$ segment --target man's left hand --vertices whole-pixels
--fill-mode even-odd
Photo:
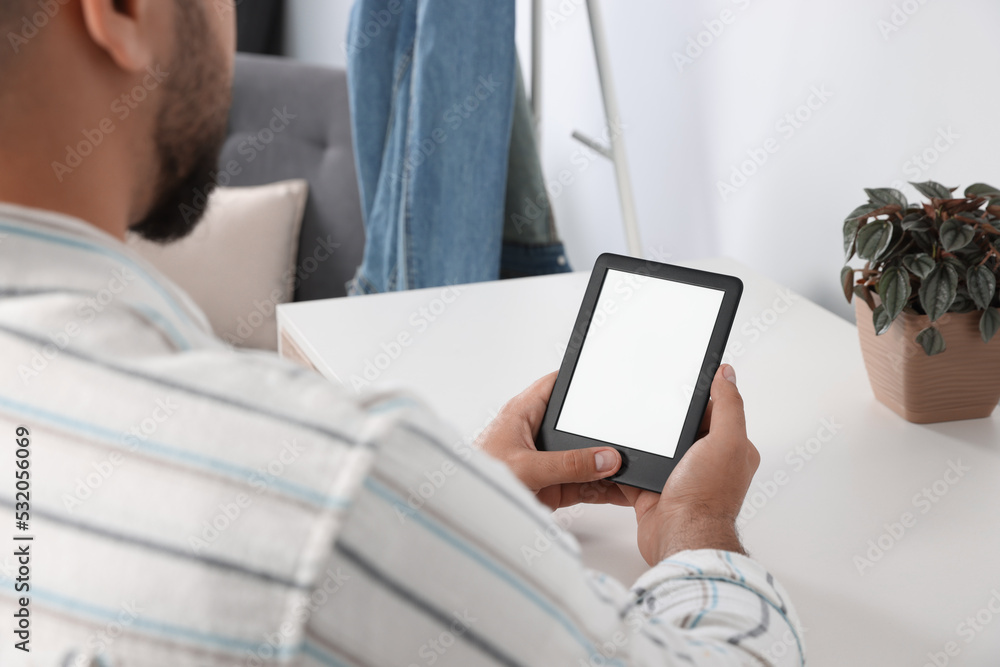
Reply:
[[[526,486],[533,491],[542,503],[553,509],[584,503],[631,505],[619,486],[605,479],[617,472],[621,464],[621,455],[612,446],[563,451],[538,451],[535,442],[558,373],[553,372],[537,381],[523,392],[509,401],[476,441],[480,449],[505,463]]]

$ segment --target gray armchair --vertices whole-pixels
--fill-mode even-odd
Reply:
[[[229,132],[220,160],[220,174],[230,174],[229,186],[250,186],[297,178],[309,180],[310,191],[301,232],[297,266],[300,276],[295,295],[296,301],[345,296],[345,284],[352,278],[361,261],[364,247],[364,232],[352,146],[346,73],[341,70],[307,65],[284,59],[240,54],[237,58]],[[317,261],[330,245],[336,248],[327,260]],[[234,161],[238,169],[227,170]]]

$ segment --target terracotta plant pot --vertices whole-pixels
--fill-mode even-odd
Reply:
[[[872,389],[877,399],[911,423],[929,423],[988,417],[1000,401],[1000,334],[987,344],[982,341],[978,328],[979,312],[961,314],[947,313],[935,323],[946,341],[946,351],[934,356],[927,356],[916,339],[917,334],[930,324],[927,316],[903,311],[883,336],[876,336],[872,319],[872,311],[863,299],[855,298],[857,325],[863,355]]]

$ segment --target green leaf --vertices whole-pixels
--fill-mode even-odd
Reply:
[[[928,254],[932,254],[936,252],[938,247],[936,235],[928,231],[923,231],[911,230],[910,235],[921,251]]]
[[[979,310],[971,298],[966,295],[962,295],[961,290],[957,295],[955,300],[949,310],[950,312],[960,314]]]
[[[985,214],[981,211],[965,211],[956,214],[954,217],[961,221],[971,225],[975,225],[984,222],[983,215]]]
[[[845,256],[848,261],[854,253],[854,246],[860,224],[860,220],[856,219],[849,219],[844,222],[843,229],[843,237]]]
[[[903,209],[908,208],[908,202],[905,197],[899,190],[892,188],[867,189],[866,187],[865,192],[869,197],[872,204],[876,204],[880,206],[898,205]]]
[[[994,187],[984,183],[976,183],[966,188],[965,195],[968,198],[1000,196],[1000,190]]]
[[[853,289],[854,295],[866,302],[866,303],[873,312],[876,307],[870,288],[865,285],[855,285]]]
[[[849,266],[844,266],[841,271],[841,282],[844,293],[848,303],[852,303],[854,278],[854,270]]]
[[[900,222],[903,230],[928,231],[933,228],[932,220],[922,211],[908,213]]]
[[[916,276],[921,279],[925,278],[936,265],[933,259],[927,253],[914,253],[903,257],[902,262],[904,267]]]
[[[934,327],[928,327],[920,332],[916,337],[916,341],[921,345],[928,356],[933,356],[944,352],[946,348],[945,342],[940,332]]]
[[[890,321],[895,320],[907,304],[912,293],[908,273],[896,267],[889,267],[883,272],[878,285],[878,291]]]
[[[874,205],[869,203],[858,206],[845,218],[845,221],[858,220],[865,218],[872,212],[880,208],[878,205]]]
[[[890,327],[892,323],[892,319],[886,311],[885,307],[882,304],[873,310],[873,322],[875,331],[877,336],[884,334]]]
[[[952,199],[952,190],[936,182],[929,180],[921,183],[913,182],[909,182],[916,190],[929,199],[935,198],[944,199]]]
[[[950,265],[955,269],[958,275],[963,275],[967,270],[967,265],[957,257],[953,256],[947,256],[942,259],[943,263]]]
[[[985,309],[989,307],[996,292],[997,283],[995,274],[990,269],[983,265],[980,265],[969,268],[966,274],[966,282],[969,294],[979,309]]]
[[[938,319],[947,312],[956,298],[958,281],[958,273],[952,265],[945,263],[941,263],[932,270],[922,282],[919,289],[919,299],[921,306],[932,322]]]
[[[975,229],[953,218],[944,222],[940,227],[939,234],[942,244],[945,250],[950,252],[966,246],[971,243],[975,235]]]
[[[878,220],[867,224],[859,230],[857,238],[857,253],[860,258],[875,261],[884,253],[892,239],[893,227],[888,220]]]
[[[984,342],[989,343],[990,341],[1000,328],[1000,309],[994,308],[989,308],[984,311],[979,323],[979,329]]]

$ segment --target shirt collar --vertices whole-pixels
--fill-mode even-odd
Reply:
[[[57,292],[75,293],[95,298],[110,299],[135,311],[155,326],[180,349],[223,345],[214,335],[205,315],[186,293],[147,261],[115,237],[77,218],[41,210],[0,203],[0,294],[9,296]]]

